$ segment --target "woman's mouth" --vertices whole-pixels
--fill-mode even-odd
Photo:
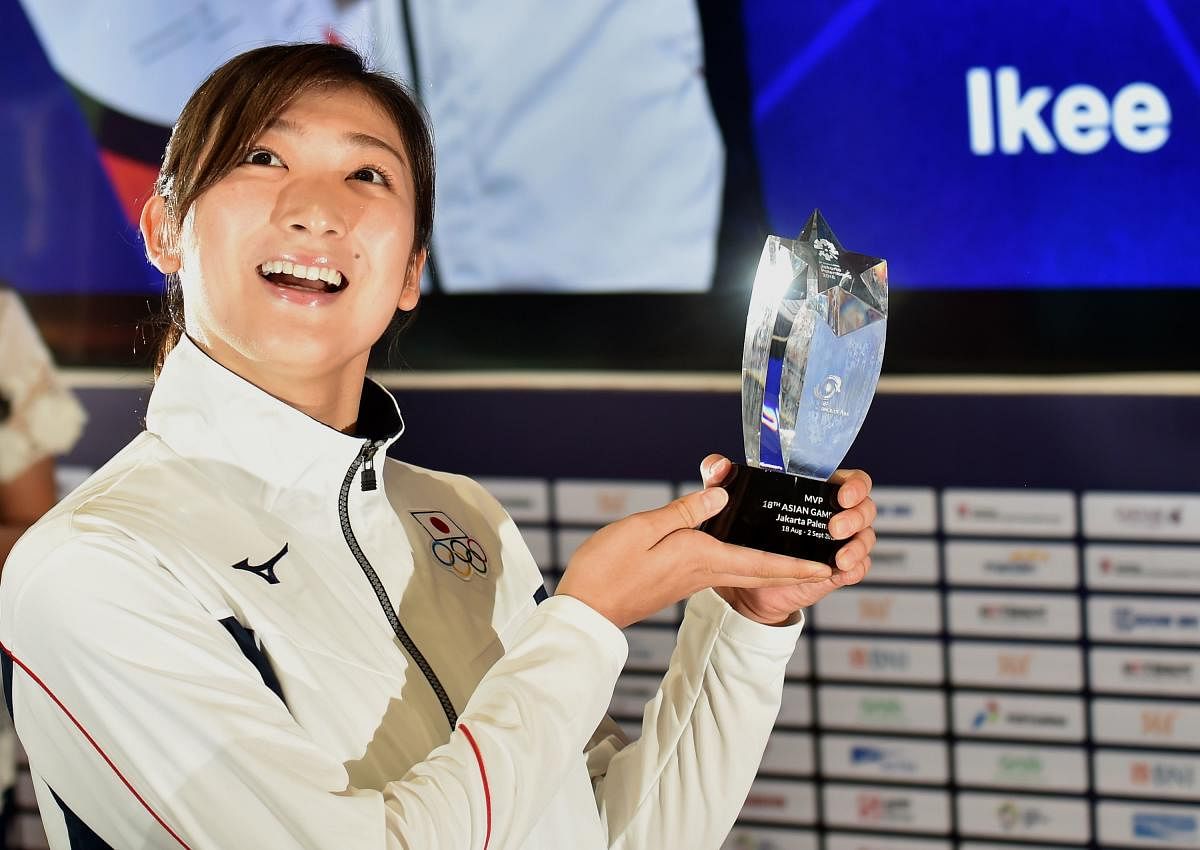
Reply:
[[[258,273],[265,279],[278,286],[312,292],[338,293],[347,287],[348,281],[340,271],[328,267],[308,266],[277,260],[263,263],[257,268]]]

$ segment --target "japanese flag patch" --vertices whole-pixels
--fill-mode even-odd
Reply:
[[[472,579],[473,574],[485,578],[488,573],[488,559],[484,547],[443,511],[417,511],[410,514],[429,535],[431,552],[437,562],[464,581]]]

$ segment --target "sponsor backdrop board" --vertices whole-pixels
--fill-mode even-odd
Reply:
[[[908,395],[881,393],[846,464],[869,469],[878,484],[880,555],[869,581],[818,605],[791,661],[779,721],[727,850],[858,850],[1200,847],[1200,532],[1195,519],[1200,486],[1200,397]],[[595,528],[624,513],[650,507],[695,486],[698,461],[711,450],[739,453],[738,397],[730,393],[399,389],[408,429],[395,451],[404,460],[481,477],[526,533],[553,588],[571,554]],[[630,736],[639,734],[641,707],[656,694],[683,608],[676,605],[629,629],[630,660],[610,709]],[[80,391],[95,424],[63,470],[70,481],[112,454],[133,431],[145,396],[132,389]],[[649,422],[670,427],[669,440],[646,428]]]

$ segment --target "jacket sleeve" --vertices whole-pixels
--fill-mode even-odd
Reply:
[[[623,634],[599,614],[573,599],[558,597],[538,606],[503,656],[482,680],[446,744],[380,791],[350,789],[344,765],[307,736],[218,622],[167,572],[127,539],[91,532],[70,537],[39,558],[17,552],[0,593],[0,627],[16,727],[35,771],[64,808],[113,848],[299,848],[491,850],[518,849],[603,716],[627,650]]]
[[[718,850],[732,827],[750,789],[780,707],[785,670],[803,626],[802,614],[795,624],[776,628],[755,623],[734,612],[713,590],[706,590],[690,598],[669,666],[658,693],[645,707],[640,739],[622,748],[615,724],[607,720],[594,737],[587,758],[610,848],[627,850],[673,847]]]

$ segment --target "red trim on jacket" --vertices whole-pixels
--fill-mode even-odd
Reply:
[[[0,649],[45,692],[75,726],[141,805],[181,847],[191,850],[189,846],[153,809],[119,770],[115,764],[80,722],[44,682],[23,662],[18,658],[4,645],[0,643]]]
[[[490,838],[492,830],[492,809],[489,784],[484,763],[481,752],[473,736],[465,725],[460,723],[458,727],[464,734],[471,746],[476,757],[482,780],[485,801],[486,819],[486,832],[483,850],[487,850],[490,843]]]

